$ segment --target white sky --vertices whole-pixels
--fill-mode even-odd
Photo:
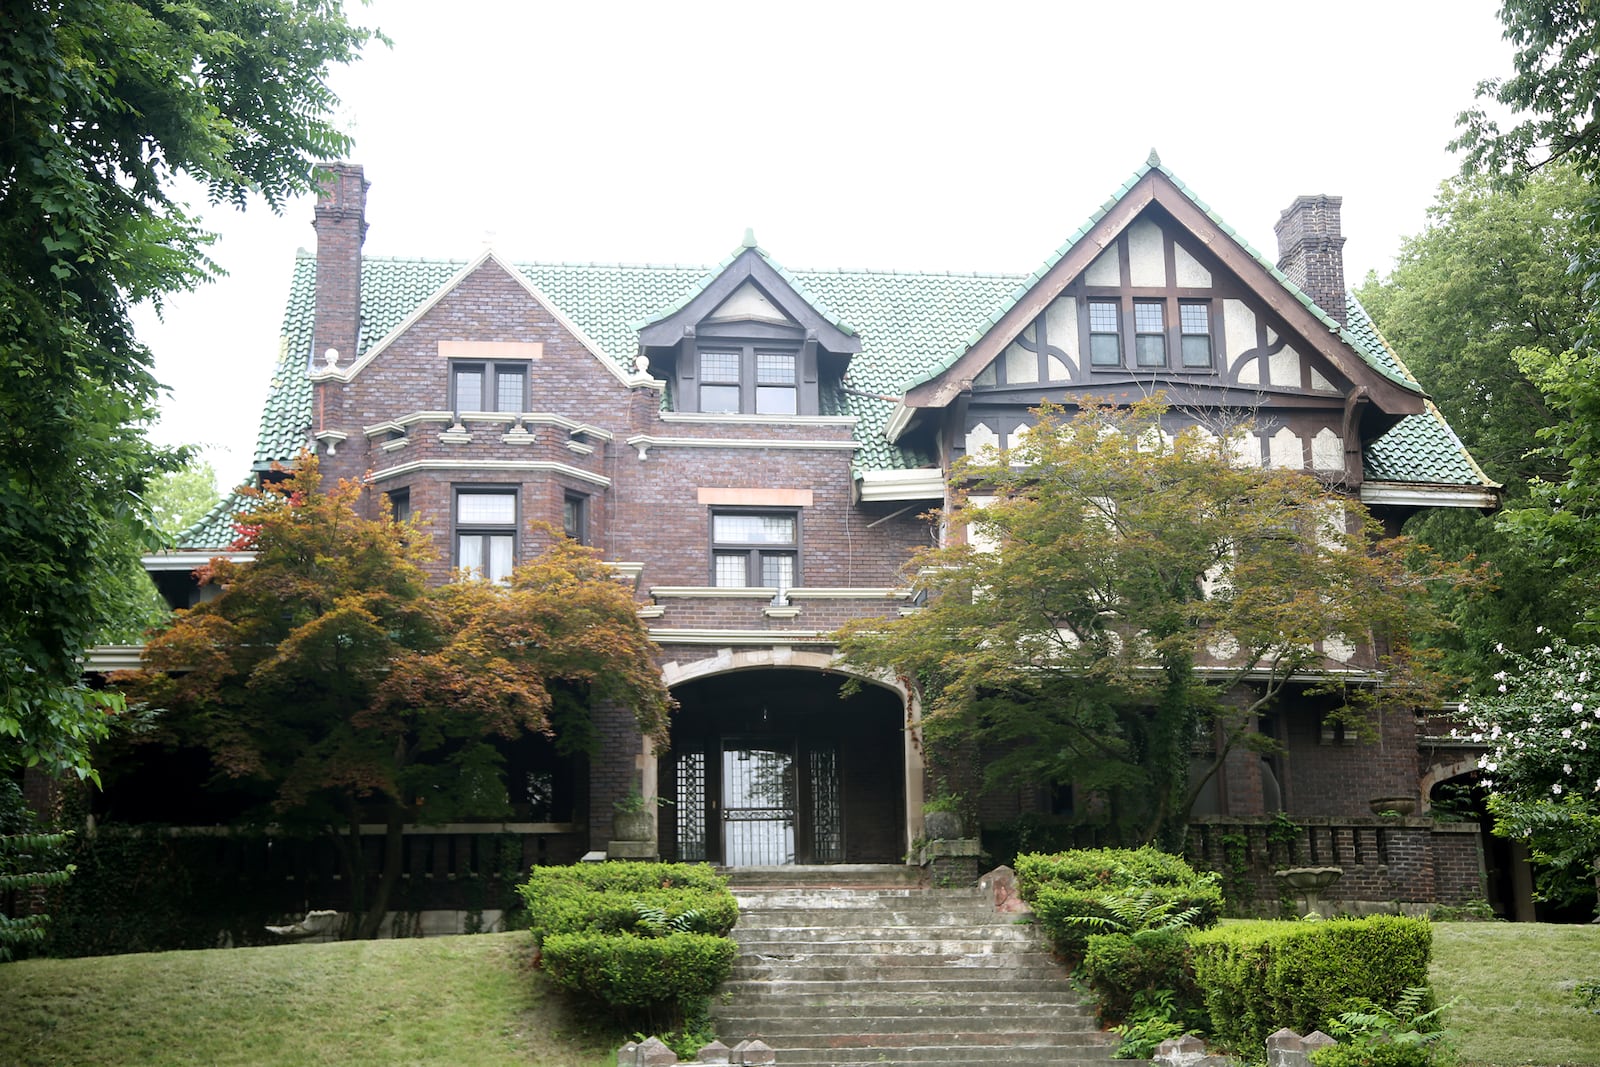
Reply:
[[[1347,283],[1388,268],[1403,236],[1420,231],[1439,183],[1459,165],[1445,148],[1478,80],[1511,73],[1494,0],[1145,0],[1141,3],[759,2],[733,3],[524,3],[513,0],[378,0],[352,15],[394,39],[333,79],[369,182],[367,254],[462,259],[478,254],[488,236],[512,260],[716,263],[739,243],[746,225],[784,266],[1031,272],[1157,148],[1167,166],[1261,252],[1276,257],[1273,222],[1297,194],[1342,195]],[[296,248],[314,248],[309,198],[275,217],[263,204],[204,213],[220,237],[212,252],[231,277],[168,302],[165,318],[136,317],[169,394],[155,439],[204,445],[225,484],[248,471]]]

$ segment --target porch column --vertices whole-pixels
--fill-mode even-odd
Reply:
[[[906,825],[904,852],[914,862],[912,843],[923,836],[924,824],[923,812],[925,767],[924,762],[920,704],[914,692],[906,692],[904,696],[906,712],[906,722],[904,732],[904,792]]]

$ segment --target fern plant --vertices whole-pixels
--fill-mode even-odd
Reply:
[[[635,924],[639,931],[650,937],[664,937],[674,933],[685,933],[704,932],[704,915],[697,909],[687,909],[675,915],[669,915],[664,908],[635,901],[633,905],[636,917]]]
[[[1193,926],[1200,916],[1200,909],[1193,906],[1178,910],[1179,901],[1163,897],[1154,886],[1146,881],[1127,889],[1105,894],[1097,902],[1111,914],[1074,916],[1074,921],[1099,933],[1133,933],[1145,930],[1176,930]]]
[[[1310,1058],[1317,1067],[1346,1067],[1354,1064],[1379,1063],[1393,1067],[1430,1067],[1454,1062],[1453,1052],[1447,1042],[1441,1016],[1450,1004],[1428,1008],[1432,993],[1425,985],[1405,989],[1392,1009],[1376,1006],[1341,1013],[1329,1026],[1330,1035],[1340,1039],[1340,1044],[1316,1051]]]

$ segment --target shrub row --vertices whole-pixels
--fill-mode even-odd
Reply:
[[[543,942],[542,963],[552,980],[567,992],[598,999],[611,1007],[649,1009],[665,1003],[706,997],[730,974],[737,950],[734,941],[720,936],[682,932],[660,937],[642,937],[632,934],[565,933],[549,935]]]
[[[1214,1040],[1235,1051],[1259,1050],[1269,1034],[1285,1026],[1302,1033],[1329,1026],[1329,1020],[1343,1012],[1369,1006],[1393,1007],[1409,987],[1426,987],[1431,949],[1431,929],[1425,921],[1394,916],[1376,916],[1365,919],[1339,919],[1317,922],[1250,921],[1192,934],[1194,977],[1204,992]]]
[[[706,865],[607,862],[566,867],[535,867],[520,891],[527,905],[532,932],[541,945],[541,965],[558,987],[605,1009],[616,1022],[689,1045],[688,1035],[704,1017],[707,998],[730,973],[738,948],[726,935],[738,919],[737,905],[723,878]]]
[[[1207,1020],[1204,996],[1194,979],[1188,930],[1144,930],[1129,934],[1090,935],[1078,971],[1096,998],[1101,1024],[1125,1021],[1138,1007],[1159,1001],[1163,993],[1170,992],[1173,1015],[1188,1029],[1205,1029]]]
[[[1032,853],[1018,856],[1016,867],[1018,890],[1059,950],[1071,957],[1081,956],[1090,935],[1115,929],[1115,914],[1107,903],[1107,895],[1130,891],[1147,892],[1157,905],[1170,905],[1173,913],[1196,909],[1191,925],[1201,929],[1215,924],[1224,904],[1215,874],[1197,872],[1180,858],[1148,847],[1134,850],[1101,849],[1077,850],[1051,855]]]

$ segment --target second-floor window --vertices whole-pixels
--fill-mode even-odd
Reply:
[[[517,525],[517,495],[514,489],[472,489],[457,489],[455,496],[455,567],[470,570],[475,578],[501,584],[508,582],[515,563],[515,545]]]
[[[527,403],[527,365],[523,363],[457,362],[451,364],[451,409],[456,412],[475,411],[516,413],[525,410]]]
[[[565,492],[563,499],[563,533],[569,538],[581,544],[588,545],[588,496],[579,493]]]
[[[799,410],[798,355],[796,351],[750,344],[701,348],[697,353],[698,387],[698,411],[709,413],[796,414]]]
[[[718,587],[774,587],[782,591],[794,586],[798,575],[798,513],[791,511],[771,512],[717,511],[712,513],[712,583]]]

